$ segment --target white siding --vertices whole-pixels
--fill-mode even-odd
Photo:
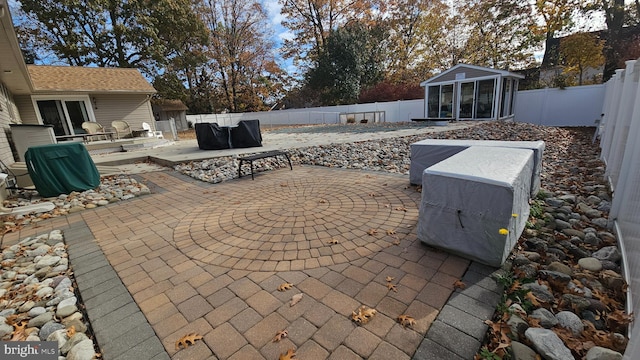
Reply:
[[[23,124],[39,124],[37,116],[30,96],[28,95],[15,96],[16,105],[21,116]]]
[[[12,95],[4,85],[3,83],[0,83],[0,158],[7,166],[15,162],[9,142],[10,130],[10,124],[16,124],[20,123],[20,116]]]

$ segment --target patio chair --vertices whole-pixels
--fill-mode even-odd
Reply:
[[[128,137],[133,137],[133,135],[132,130],[130,126],[126,121],[116,120],[112,121],[111,125],[114,130],[115,130],[117,139]]]
[[[104,138],[104,140],[108,140],[108,135],[105,134],[105,131],[102,125],[96,122],[91,122],[87,121],[82,123],[82,129],[86,131],[88,135],[89,134],[99,134],[101,135],[91,136],[86,139],[89,140],[93,140],[97,138],[97,140]]]
[[[164,139],[164,137],[162,131],[155,130],[155,131],[151,129],[151,126],[146,122],[142,122],[142,129],[147,131],[147,136],[150,137],[154,137],[155,135],[155,138],[160,139],[160,138]]]

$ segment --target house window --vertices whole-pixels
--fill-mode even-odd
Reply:
[[[448,84],[446,85],[428,86],[427,115],[428,118],[453,118],[453,95],[454,84]]]
[[[37,108],[39,117],[42,124],[52,125],[56,136],[71,135],[79,134],[85,132],[82,128],[82,122],[93,121],[93,115],[88,97],[74,98],[70,97],[61,99],[57,98],[35,98],[34,101]]]
[[[428,91],[428,111],[427,118],[439,118],[438,114],[440,94],[440,86],[429,86]]]
[[[513,114],[512,109],[512,102],[513,92],[512,79],[503,79],[503,84],[501,98],[501,112],[500,116],[505,117],[509,116]]]

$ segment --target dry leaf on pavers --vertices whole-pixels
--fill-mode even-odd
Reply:
[[[293,285],[294,284],[290,283],[285,282],[285,283],[280,284],[277,289],[279,291],[285,291],[291,289]]]
[[[395,210],[400,211],[408,212],[407,211],[407,209],[403,206],[399,206],[395,208]]]
[[[389,282],[389,283],[386,284],[387,287],[389,291],[392,291],[396,292],[398,291],[396,285]]]
[[[377,196],[376,193],[373,192],[368,194],[370,197],[374,197]]]
[[[339,244],[339,241],[337,239],[333,238],[332,238],[328,241],[326,242],[331,245],[335,244]]]
[[[294,358],[296,356],[295,351],[294,349],[288,349],[286,353],[282,353],[279,357],[279,360],[290,360]]]
[[[191,333],[186,335],[185,335],[178,340],[175,344],[175,350],[179,350],[181,344],[185,349],[190,345],[194,345],[196,340],[200,340],[204,337],[195,333]]]
[[[323,199],[322,199],[318,201],[321,205],[322,204],[327,203],[327,200]]]
[[[278,331],[276,335],[273,340],[273,342],[278,342],[284,338],[288,336],[288,332],[285,328],[284,330]]]
[[[417,188],[416,186],[416,192],[417,192],[421,193],[422,191],[422,186],[418,186]]]
[[[358,324],[363,325],[367,323],[377,312],[375,309],[369,308],[367,306],[363,305],[357,309],[357,311],[352,312],[351,319]]]
[[[386,208],[390,208],[390,204],[384,204],[385,209]]]
[[[303,296],[303,293],[301,293],[293,295],[291,299],[290,304],[291,307],[295,305],[302,300]]]
[[[375,229],[371,229],[366,233],[371,236],[374,236],[379,232]]]
[[[394,245],[400,245],[400,239],[396,237],[394,241],[391,243]]]
[[[288,187],[288,184],[284,183],[281,183],[280,186],[283,187]]]
[[[453,285],[454,288],[464,289],[466,288],[466,284],[460,280],[456,280]]]
[[[386,234],[388,235],[392,235],[396,234],[396,231],[391,229],[387,229],[389,230],[386,230]]]
[[[408,315],[404,314],[397,316],[397,320],[403,327],[404,328],[415,325],[416,322],[414,318]]]
[[[387,276],[386,278],[386,282],[392,282],[395,278],[396,277]]]

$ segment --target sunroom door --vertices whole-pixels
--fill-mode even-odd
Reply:
[[[469,119],[473,118],[474,92],[474,88],[475,82],[466,82],[460,84],[460,90],[459,119]]]

